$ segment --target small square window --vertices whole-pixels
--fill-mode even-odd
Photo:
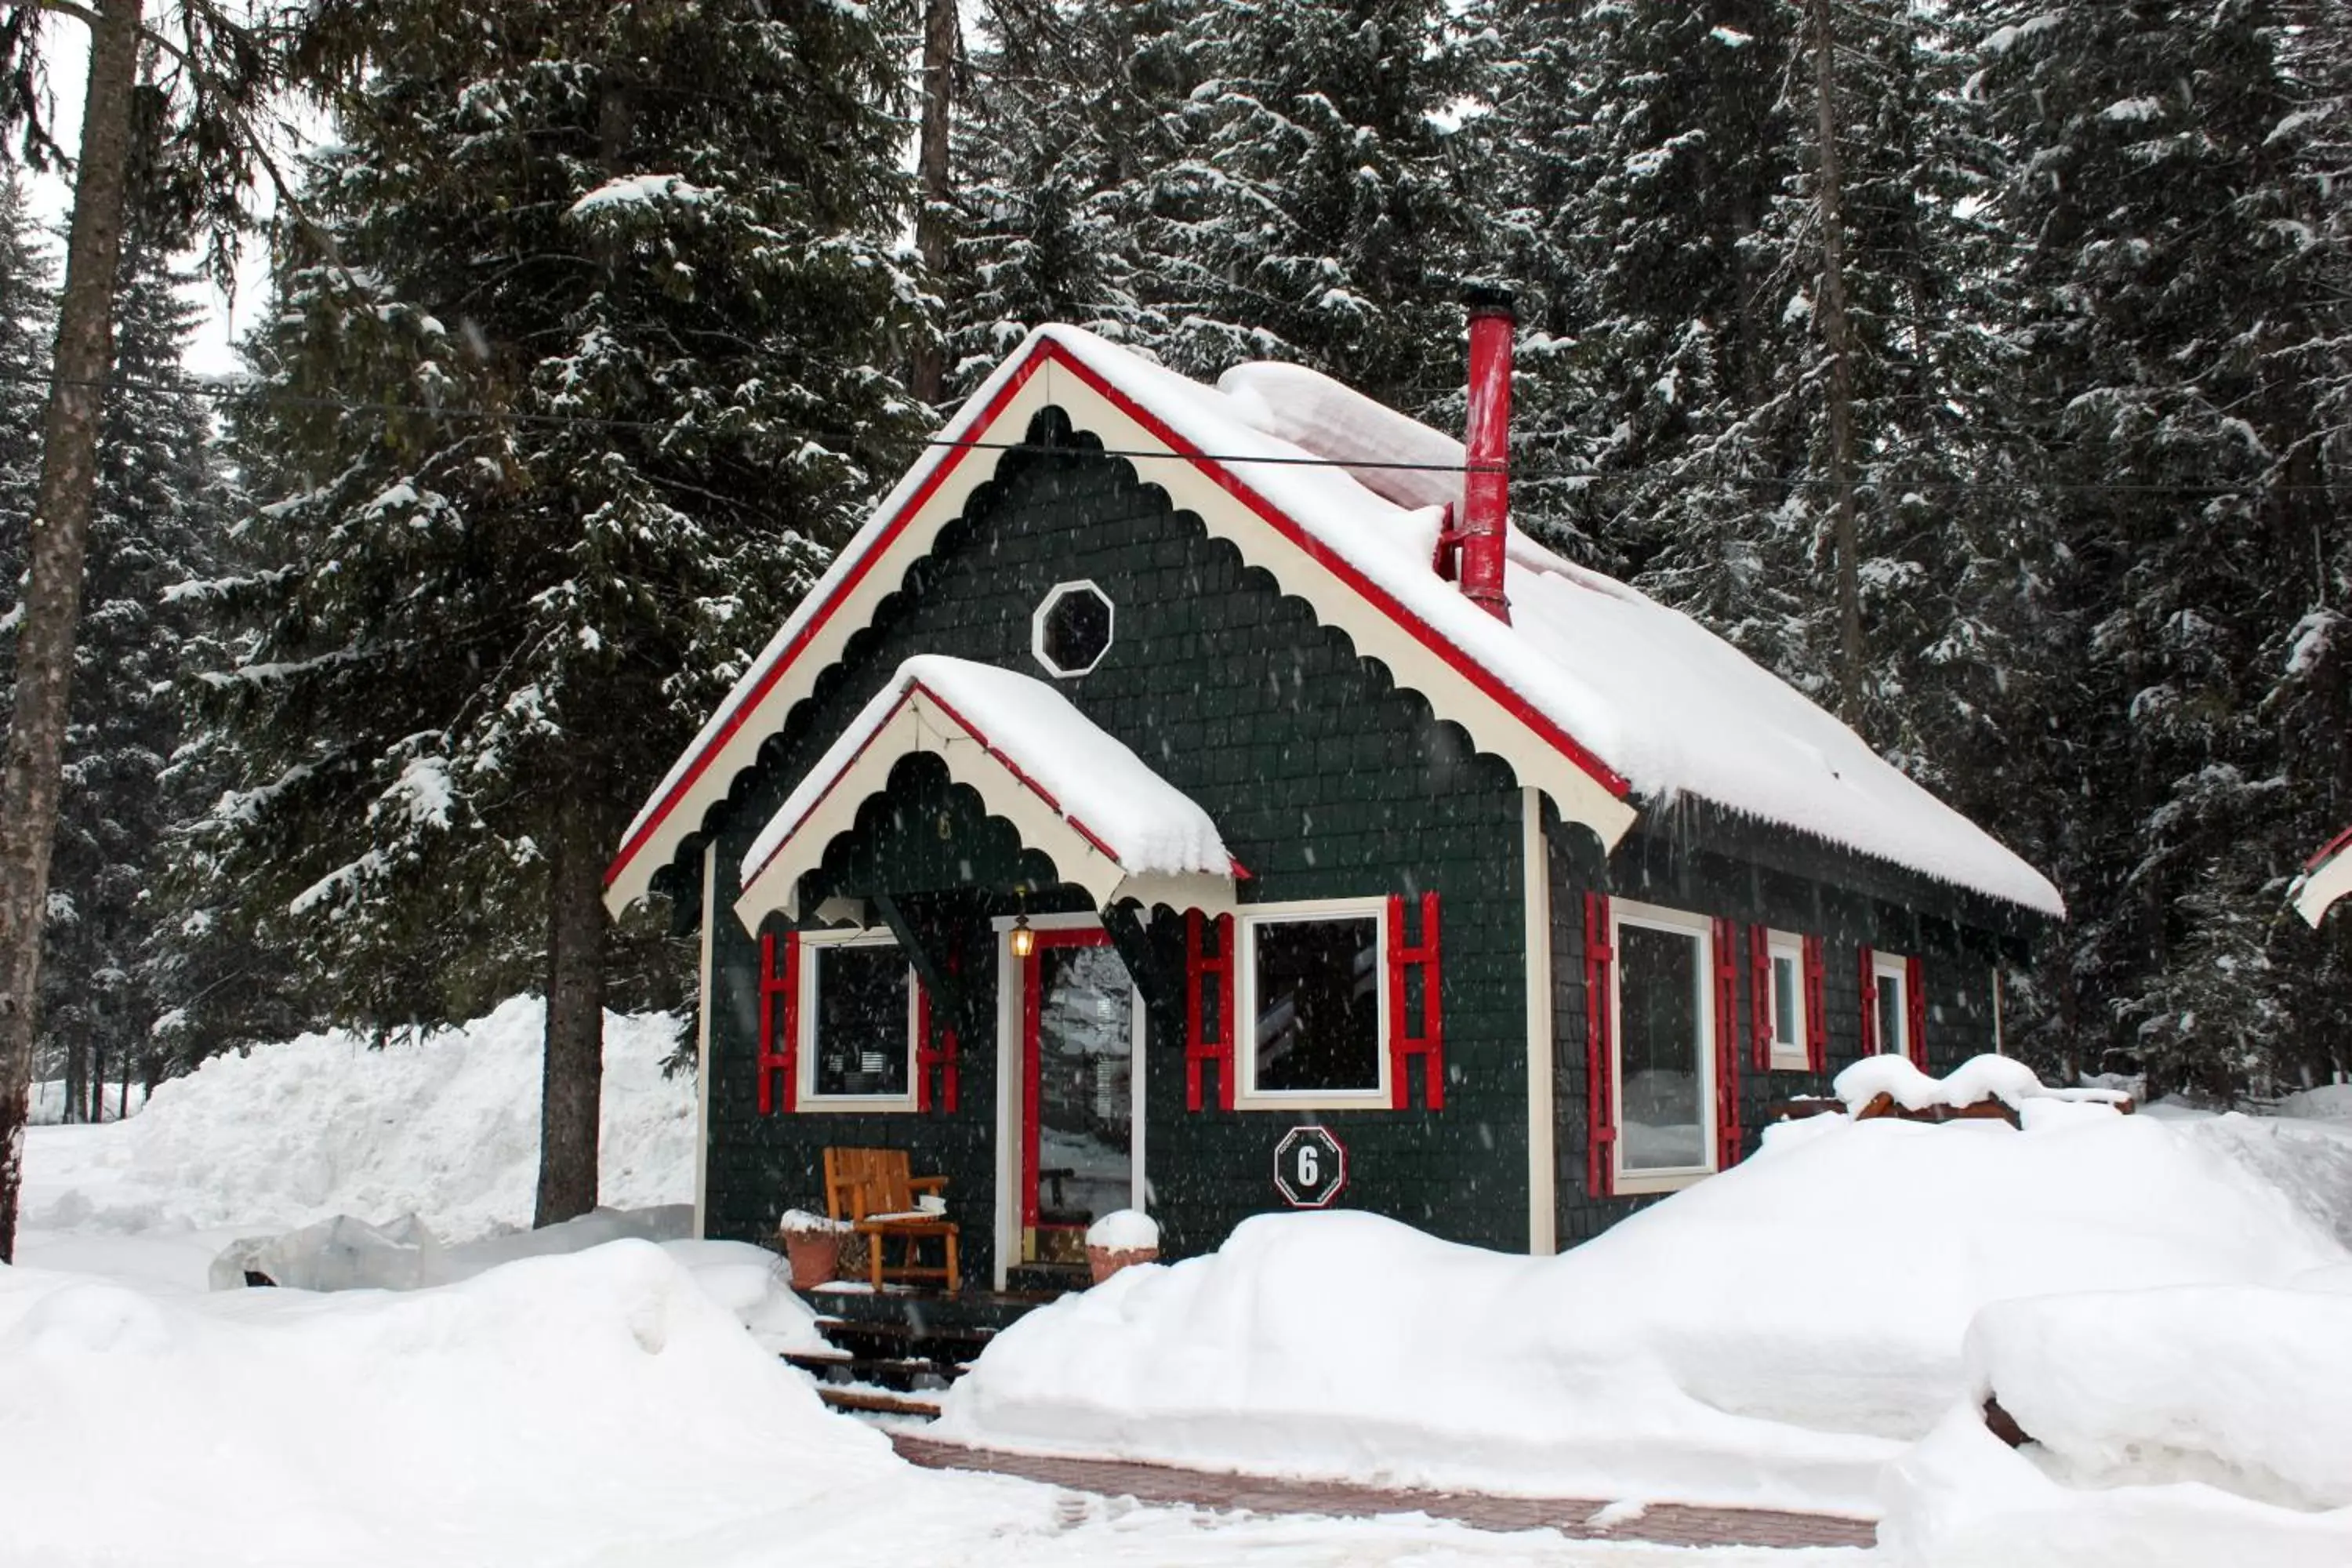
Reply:
[[[1383,919],[1376,905],[1304,907],[1276,914],[1244,914],[1241,921],[1241,1006],[1246,1062],[1243,1080],[1247,1095],[1286,1104],[1388,1104],[1381,965]]]
[[[804,935],[800,1018],[803,1103],[873,1110],[913,1109],[912,1062],[914,1049],[915,985],[912,972],[900,950],[889,939],[856,936],[829,941]]]
[[[1873,953],[1873,971],[1875,992],[1875,1037],[1877,1052],[1888,1055],[1906,1055],[1908,1051],[1907,963],[1903,957]]]

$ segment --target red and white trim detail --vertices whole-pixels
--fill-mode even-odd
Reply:
[[[1906,1041],[1910,1061],[1923,1071],[1928,1070],[1928,1059],[1927,1032],[1928,1014],[1924,979],[1924,963],[1921,958],[1913,955],[1906,960],[1905,975]]]
[[[2347,828],[2312,857],[2290,890],[2295,910],[2316,930],[2331,907],[2352,893],[2352,828]]]
[[[1828,1069],[1829,1026],[1826,996],[1826,967],[1823,938],[1809,934],[1802,938],[1805,1037],[1808,1071],[1824,1075]]]
[[[888,714],[817,789],[795,792],[807,802],[792,821],[761,836],[772,847],[747,871],[734,911],[749,930],[775,911],[798,919],[800,879],[818,865],[833,838],[850,829],[864,801],[885,791],[891,769],[907,755],[919,752],[940,756],[953,780],[978,792],[989,814],[1011,821],[1025,845],[1049,855],[1063,880],[1085,887],[1103,907],[1120,896],[1211,908],[1232,902],[1234,880],[1247,872],[1229,857],[1224,876],[1133,873],[1107,841],[1041,784],[977,724],[926,684],[910,681]]]
[[[1179,508],[1199,515],[1212,535],[1234,542],[1246,563],[1269,571],[1284,590],[1309,600],[1322,620],[1348,634],[1360,653],[1381,659],[1400,684],[1420,690],[1440,715],[1464,725],[1476,746],[1508,761],[1522,784],[1544,789],[1565,819],[1585,823],[1612,847],[1635,820],[1624,779],[1487,668],[1251,486],[1234,466],[1215,461],[1049,336],[1035,336],[971,412],[943,433],[953,443],[1001,440],[1000,426],[1022,432],[1039,409],[1056,405],[1114,448],[1164,451],[1189,461],[1157,464],[1151,476]],[[852,544],[647,803],[606,873],[606,900],[616,910],[637,899],[773,733],[913,565],[929,553],[942,528],[961,514],[973,489],[992,476],[1002,453],[989,447],[959,444],[937,447]]]

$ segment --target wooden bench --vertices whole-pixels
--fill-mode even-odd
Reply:
[[[878,1292],[887,1280],[936,1280],[950,1292],[960,1289],[957,1225],[940,1215],[922,1210],[917,1201],[919,1193],[940,1194],[948,1183],[945,1176],[913,1177],[908,1153],[901,1149],[828,1148],[823,1153],[828,1214],[832,1218],[849,1222],[856,1232],[867,1238],[870,1284]],[[919,1243],[929,1239],[943,1243],[943,1266],[932,1267],[919,1262]],[[898,1263],[888,1261],[887,1247],[893,1238],[904,1244]]]

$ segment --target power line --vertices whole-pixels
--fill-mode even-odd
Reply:
[[[225,400],[247,396],[283,405],[361,416],[406,414],[424,417],[541,426],[667,433],[677,426],[671,422],[404,403],[352,401],[269,390],[257,385],[192,381],[173,384],[117,379],[105,382],[71,382],[68,385]],[[929,447],[1046,456],[1094,455],[1132,461],[1207,462],[1223,465],[1467,474],[1467,465],[1299,455],[1204,453],[932,437],[920,443]],[[2074,493],[2158,494],[2210,497],[2246,494],[2333,494],[2342,488],[2323,482],[2271,485],[2096,481],[2010,482],[1976,480],[1864,480],[1858,487],[1875,492],[2020,494]],[[1519,479],[1555,487],[1620,485],[1670,471],[1654,465],[1616,470],[1519,471]],[[1818,476],[1685,475],[1683,484],[1796,490],[1830,486],[1831,480]],[[49,386],[52,377],[0,368],[0,381]]]

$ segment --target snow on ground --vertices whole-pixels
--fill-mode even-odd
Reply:
[[[872,1429],[822,1410],[808,1380],[773,1357],[809,1331],[807,1310],[776,1285],[772,1254],[739,1244],[683,1239],[691,1184],[691,1086],[660,1079],[667,1020],[608,1019],[604,1197],[626,1205],[529,1233],[537,1083],[538,1006],[520,1001],[467,1026],[376,1053],[347,1036],[317,1036],[210,1064],[121,1126],[37,1128],[30,1136],[20,1267],[0,1272],[0,1568],[124,1563],[571,1565],[959,1564],[977,1568],[1163,1568],[1246,1560],[1293,1568],[1380,1563],[1405,1568],[1669,1568],[1691,1553],[1635,1545],[1569,1543],[1549,1531],[1495,1535],[1416,1516],[1369,1521],[1230,1516],[1079,1497],[1020,1480],[919,1471],[899,1462]],[[240,1237],[254,1247],[233,1256],[339,1289],[205,1289],[217,1254]],[[1859,1553],[1708,1552],[1706,1568],[1817,1568]]]
[[[27,1139],[22,1258],[46,1267],[100,1270],[152,1264],[155,1279],[202,1289],[208,1260],[236,1237],[289,1230],[345,1214],[382,1225],[420,1214],[443,1241],[460,1241],[530,1225],[536,1180],[542,1003],[524,996],[472,1023],[373,1050],[364,1037],[336,1030],[209,1061],[192,1075],[160,1086],[151,1105],[127,1121],[100,1126],[32,1127]],[[693,1083],[660,1074],[677,1026],[667,1016],[606,1016],[602,1201],[632,1209],[692,1199]],[[128,1235],[163,1244],[118,1254],[108,1242]]]
[[[946,1402],[942,1435],[1012,1447],[1442,1486],[1878,1510],[1877,1473],[1969,1393],[1962,1340],[1981,1306],[2016,1297],[2183,1285],[2271,1286],[2347,1263],[2352,1254],[2212,1131],[2054,1100],[2032,1099],[2022,1132],[1995,1121],[1936,1125],[1827,1117],[1772,1129],[1762,1153],[1555,1259],[1529,1259],[1453,1246],[1365,1214],[1278,1215],[1246,1221],[1215,1256],[1125,1271],[1102,1287],[1034,1314],[994,1342]],[[2300,1157],[2283,1141],[2264,1153],[2288,1164]]]

